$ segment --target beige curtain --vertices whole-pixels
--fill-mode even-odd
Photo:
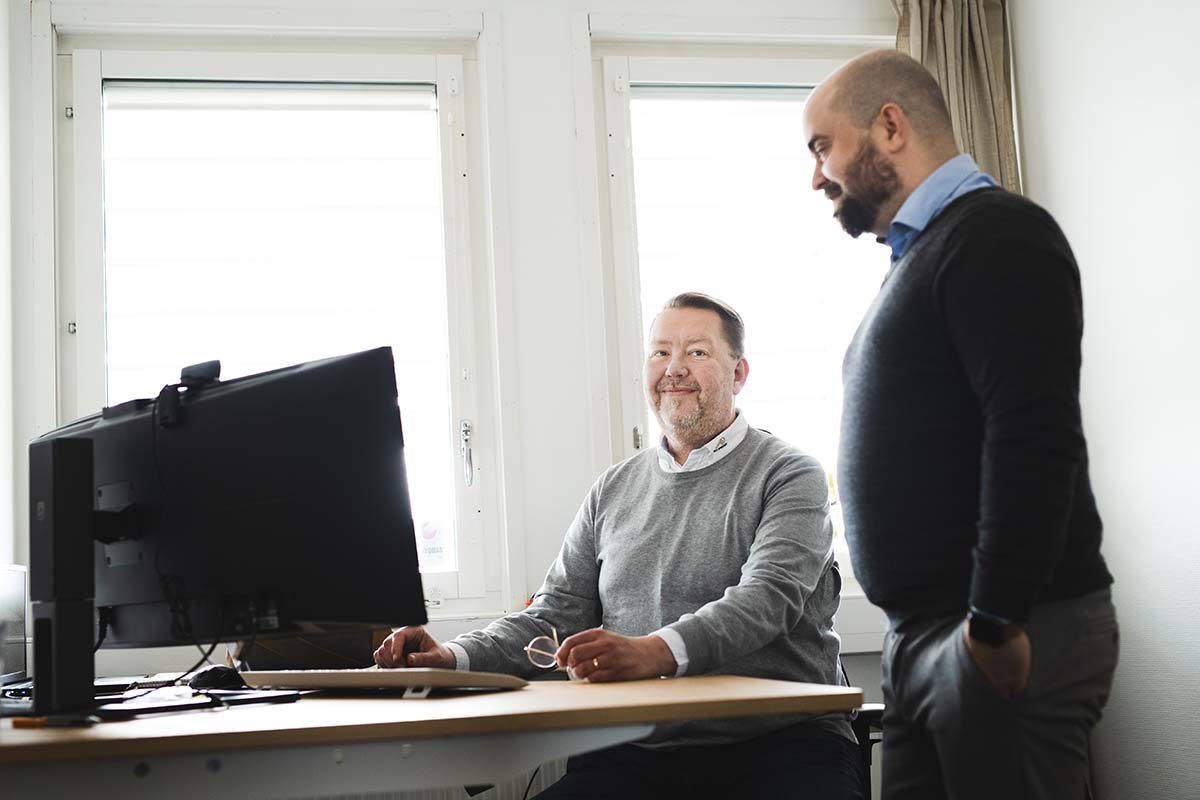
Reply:
[[[1011,51],[1006,18],[1005,0],[891,0],[899,17],[896,47],[922,63],[935,76],[946,98],[960,148],[974,157],[980,168],[1012,191],[1021,191],[1012,108]]]

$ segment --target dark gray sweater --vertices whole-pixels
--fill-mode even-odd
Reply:
[[[691,472],[665,473],[657,463],[657,454],[650,449],[607,470],[594,484],[567,533],[561,552],[529,607],[455,640],[469,655],[471,669],[529,675],[536,674],[521,647],[555,627],[560,638],[597,626],[628,636],[646,635],[667,626],[681,634],[689,656],[688,674],[731,674],[842,685],[838,662],[840,642],[832,627],[839,600],[840,580],[833,557],[825,472],[817,461],[775,437],[752,428],[733,452],[709,467]],[[799,721],[795,716],[705,721],[660,726],[650,741],[666,745],[717,743],[751,738]],[[849,737],[846,720],[825,718],[816,723]]]
[[[889,273],[848,349],[843,367],[844,395],[839,481],[854,572],[869,598],[894,620],[966,613],[969,604],[1016,621],[1027,620],[1034,603],[1078,596],[1108,586],[1112,580],[1100,553],[1101,525],[1088,477],[1088,460],[1079,407],[1080,342],[1083,322],[1079,272],[1065,237],[1048,213],[1022,197],[1000,190],[984,189],[961,196],[936,216]]]

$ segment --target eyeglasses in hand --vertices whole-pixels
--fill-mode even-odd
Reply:
[[[541,669],[550,669],[554,668],[566,671],[570,680],[575,681],[587,680],[577,676],[571,667],[560,667],[557,662],[556,655],[560,645],[556,629],[552,627],[552,636],[536,636],[523,648],[530,662],[535,666]]]

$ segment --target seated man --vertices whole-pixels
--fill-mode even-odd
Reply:
[[[839,640],[831,627],[839,600],[840,578],[833,556],[825,472],[816,460],[765,432],[751,428],[733,404],[748,375],[742,319],[728,306],[705,295],[688,293],[669,300],[652,325],[645,369],[647,398],[665,434],[662,445],[609,468],[592,487],[568,531],[561,551],[529,607],[443,645],[418,626],[396,630],[374,654],[377,665],[442,667],[531,675],[538,672],[522,649],[536,636],[563,635],[556,662],[591,682],[719,673],[840,685]],[[647,740],[570,758],[565,777],[538,797],[807,797],[835,800],[860,797],[862,776],[853,736],[844,714],[821,717],[767,716],[660,725]]]

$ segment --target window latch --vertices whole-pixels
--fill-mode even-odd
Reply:
[[[474,478],[472,443],[472,437],[473,427],[471,421],[467,419],[460,419],[460,451],[463,461],[463,475],[465,486],[472,487]]]

